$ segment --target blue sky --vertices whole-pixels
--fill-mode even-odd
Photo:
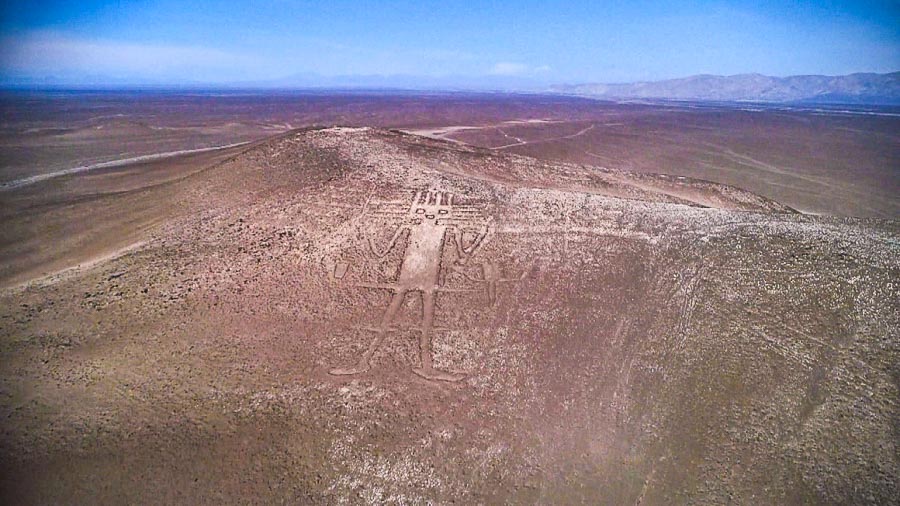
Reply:
[[[7,78],[111,79],[167,83],[263,81],[298,74],[332,75],[415,75],[459,79],[525,80],[544,83],[618,82],[672,78],[701,73],[728,74],[756,72],[772,75],[811,74],[843,74],[862,71],[887,72],[900,70],[900,1],[737,2],[733,1],[584,1],[562,2],[540,1],[291,1],[285,0],[253,1],[29,1],[5,0],[0,8],[0,76]]]

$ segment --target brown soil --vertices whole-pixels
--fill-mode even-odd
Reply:
[[[100,163],[167,152],[212,147],[257,140],[298,127],[334,124],[394,128],[547,160],[702,179],[743,188],[806,213],[898,219],[900,210],[900,110],[891,107],[851,111],[809,108],[698,104],[622,104],[562,96],[458,93],[270,92],[207,93],[169,92],[0,92],[0,187],[14,180]]]
[[[0,307],[0,463],[0,491],[7,503],[355,503],[694,504],[889,503],[900,495],[898,449],[899,228],[896,221],[808,216],[750,192],[704,181],[551,162],[393,131],[365,128],[302,129],[225,153],[218,152],[51,179],[4,193]],[[48,236],[66,241],[47,248]]]

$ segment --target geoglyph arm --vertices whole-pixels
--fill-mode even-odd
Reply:
[[[476,253],[485,243],[487,238],[492,230],[490,223],[484,225],[473,243],[467,248],[463,244],[462,239],[463,233],[461,229],[454,227],[454,240],[459,258],[458,263],[463,264],[467,263],[468,259]]]
[[[372,253],[378,258],[382,258],[386,256],[394,247],[401,234],[406,230],[406,227],[400,226],[394,233],[389,242],[387,246],[383,251],[379,251],[375,245],[373,239],[369,236],[368,241],[369,247]]]

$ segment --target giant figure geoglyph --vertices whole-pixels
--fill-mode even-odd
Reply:
[[[332,369],[330,373],[336,375],[351,375],[369,370],[371,359],[386,337],[408,293],[417,292],[421,294],[422,308],[419,348],[420,354],[420,366],[413,369],[415,373],[427,379],[447,381],[455,381],[463,378],[462,374],[439,370],[434,367],[432,348],[435,312],[435,296],[441,289],[441,272],[444,249],[449,237],[455,246],[456,254],[455,266],[463,266],[483,246],[491,231],[489,222],[480,217],[477,209],[468,205],[453,205],[453,194],[434,190],[416,192],[411,205],[404,214],[396,217],[400,222],[384,248],[379,248],[369,238],[369,248],[376,257],[382,258],[388,255],[406,233],[406,247],[396,284],[369,286],[388,289],[393,292],[391,300],[382,317],[372,340],[356,365]],[[465,232],[475,230],[473,237],[466,246]]]

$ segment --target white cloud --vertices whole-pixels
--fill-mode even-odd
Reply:
[[[529,66],[521,63],[511,62],[498,62],[490,69],[489,74],[493,75],[512,76],[526,74],[529,70]]]
[[[410,53],[414,56],[435,60],[446,61],[465,61],[472,60],[476,57],[472,54],[467,52],[456,50],[452,50],[432,48],[425,48],[421,49],[413,50]]]
[[[498,62],[491,67],[487,74],[499,76],[529,76],[536,77],[540,75],[549,73],[552,69],[549,65],[531,66],[526,64],[515,62]]]
[[[225,73],[237,67],[246,68],[254,62],[247,57],[208,47],[130,43],[117,41],[80,39],[53,32],[31,32],[24,35],[0,38],[0,71],[5,73],[46,74],[61,73],[111,74],[128,76],[163,77],[187,72],[198,79]]]

